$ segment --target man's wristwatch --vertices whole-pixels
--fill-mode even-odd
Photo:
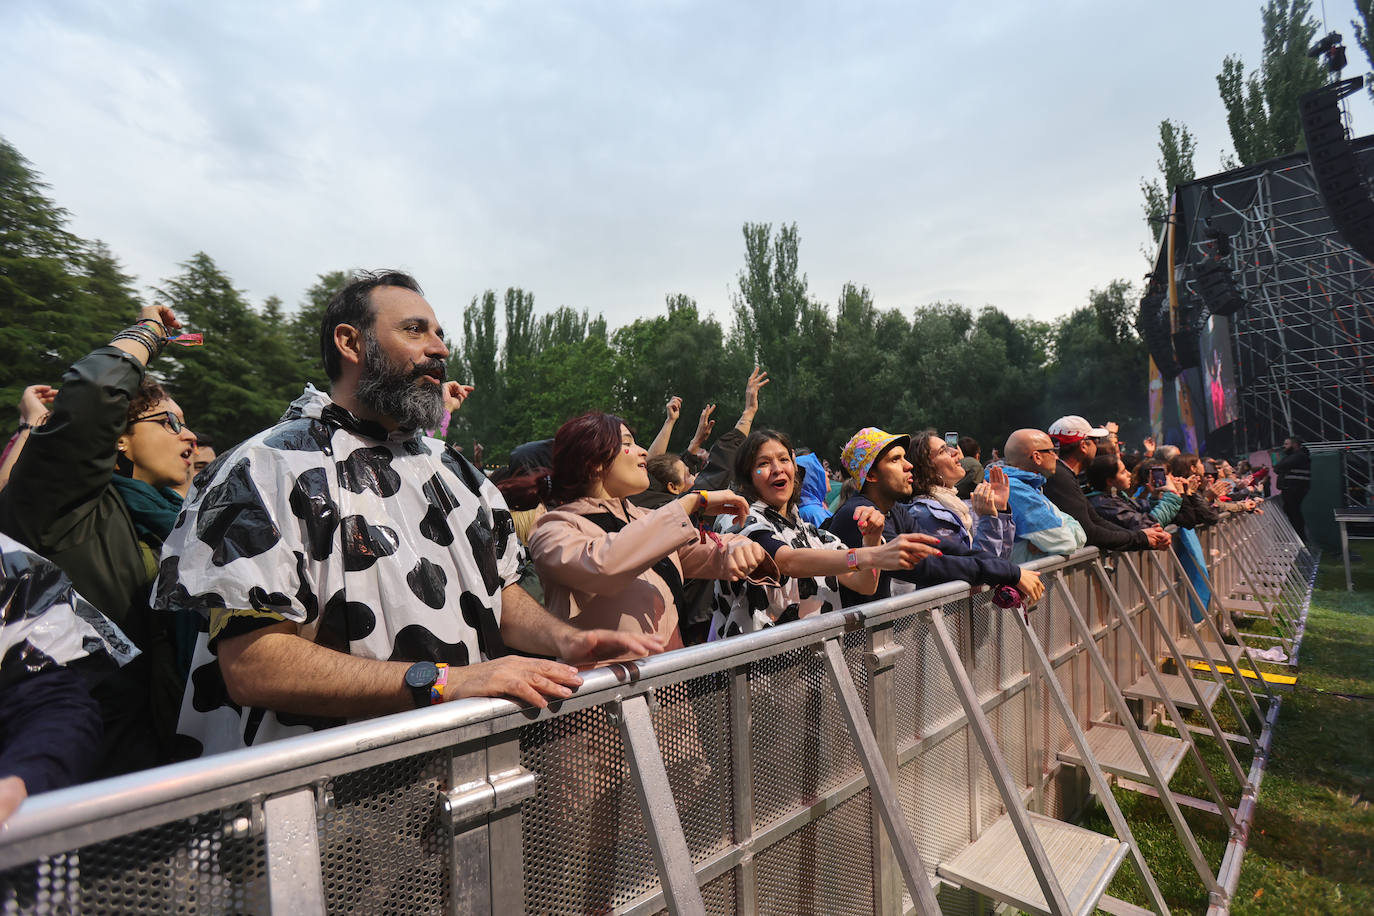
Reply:
[[[413,663],[407,670],[405,676],[405,684],[411,693],[414,706],[418,709],[428,707],[432,702],[432,689],[439,680],[440,666],[435,663],[427,661]]]

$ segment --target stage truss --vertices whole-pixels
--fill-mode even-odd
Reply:
[[[1198,294],[1195,266],[1209,256],[1219,256],[1232,268],[1236,286],[1248,303],[1230,319],[1241,414],[1231,439],[1234,452],[1277,447],[1289,433],[1300,436],[1312,451],[1339,450],[1345,453],[1347,501],[1367,505],[1374,466],[1374,266],[1350,249],[1329,218],[1305,155],[1296,155],[1194,182],[1179,189],[1184,247],[1182,279],[1190,298]],[[1362,164],[1370,171],[1372,137],[1355,141]]]

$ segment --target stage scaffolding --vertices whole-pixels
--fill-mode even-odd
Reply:
[[[1181,277],[1188,299],[1199,302],[1196,267],[1207,257],[1220,257],[1230,268],[1247,305],[1230,318],[1241,416],[1231,436],[1232,450],[1238,453],[1276,447],[1290,434],[1300,436],[1312,451],[1339,450],[1345,453],[1347,502],[1368,504],[1374,462],[1374,266],[1350,249],[1329,218],[1305,154],[1297,154],[1192,182],[1178,189]],[[1374,136],[1351,141],[1367,174],[1374,173]]]

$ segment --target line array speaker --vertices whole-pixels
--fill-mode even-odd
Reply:
[[[1352,249],[1368,261],[1374,262],[1374,204],[1367,181],[1349,144],[1339,108],[1339,100],[1363,87],[1363,77],[1353,77],[1305,94],[1300,98],[1299,107],[1309,158],[1320,195],[1335,227]]]

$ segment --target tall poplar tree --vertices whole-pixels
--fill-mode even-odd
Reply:
[[[1263,49],[1260,67],[1247,76],[1242,59],[1237,55],[1227,55],[1217,79],[1220,95],[1227,112],[1227,123],[1235,150],[1235,158],[1223,161],[1227,168],[1249,165],[1304,149],[1304,143],[1298,106],[1300,95],[1326,84],[1327,74],[1321,61],[1308,56],[1307,52],[1315,40],[1319,24],[1312,18],[1310,0],[1268,0],[1262,8]]]

